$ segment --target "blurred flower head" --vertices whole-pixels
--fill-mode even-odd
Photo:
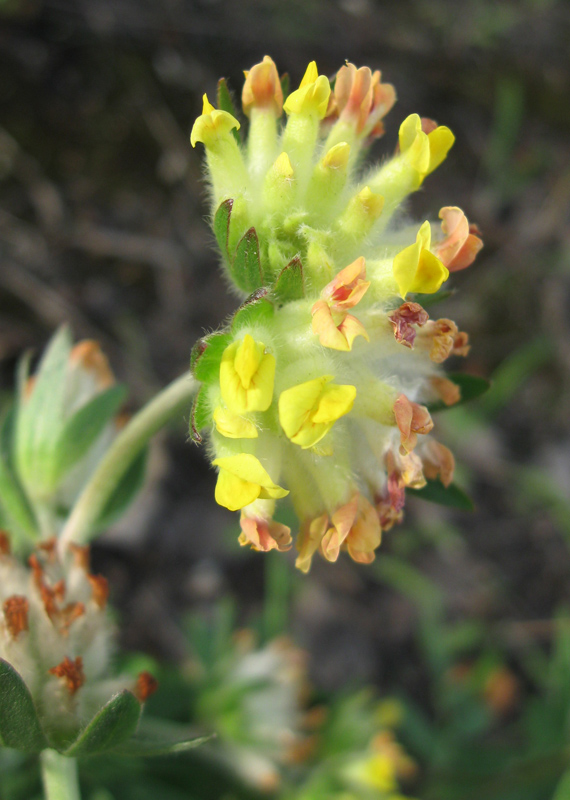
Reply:
[[[142,704],[155,689],[157,684],[148,673],[141,673],[137,679],[114,677],[111,668],[114,628],[107,612],[108,587],[105,578],[89,571],[89,548],[72,545],[63,555],[59,552],[56,540],[44,541],[30,557],[27,567],[11,555],[9,537],[0,531],[0,656],[23,681],[41,724],[46,746],[63,749],[71,743],[106,703],[122,691],[127,690]]]

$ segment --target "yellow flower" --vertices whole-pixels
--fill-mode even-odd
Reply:
[[[425,121],[422,127],[422,120],[418,114],[412,114],[405,119],[400,128],[399,135],[399,142],[401,153],[405,155],[412,167],[418,171],[420,182],[443,162],[455,140],[453,133],[446,126],[438,126],[430,121]],[[429,128],[429,133],[422,128]]]
[[[322,75],[319,76],[316,64],[313,60],[308,66],[298,90],[291,93],[288,97],[284,105],[284,109],[287,114],[295,113],[300,114],[310,114],[315,113],[319,119],[324,118],[327,110],[329,98],[331,90],[329,81],[327,77]]]
[[[215,498],[218,503],[232,511],[243,508],[258,499],[278,499],[286,496],[289,492],[274,483],[258,459],[254,455],[241,453],[237,455],[215,459],[212,463],[220,469],[215,491]]]
[[[257,342],[247,333],[243,340],[234,342],[226,348],[223,354],[220,366],[220,385],[222,397],[229,410],[239,415],[254,411],[264,411],[268,409],[272,400],[276,362],[273,355],[265,353],[265,345],[261,342]]]
[[[202,142],[208,147],[212,146],[219,140],[227,137],[231,130],[240,128],[240,124],[238,120],[229,113],[225,111],[216,109],[209,103],[206,93],[203,96],[203,109],[202,114],[196,120],[193,126],[191,134],[191,144],[194,148],[197,142]]]
[[[431,238],[431,227],[427,220],[421,227],[416,238],[416,242],[398,253],[393,262],[393,274],[402,297],[405,298],[408,292],[434,293],[439,290],[442,284],[449,276],[449,271],[437,257],[430,252]]]
[[[310,448],[320,441],[331,429],[335,422],[351,410],[356,396],[356,387],[349,385],[330,384],[334,376],[326,375],[289,388],[282,392],[279,398],[279,417],[282,428],[289,439],[304,449]]]

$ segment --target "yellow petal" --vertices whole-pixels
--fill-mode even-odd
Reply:
[[[217,407],[214,412],[213,416],[217,431],[224,436],[228,438],[247,438],[249,439],[258,437],[258,432],[252,421],[235,414],[228,409],[224,409]]]
[[[234,357],[234,367],[240,379],[242,386],[247,390],[250,386],[251,382],[259,367],[263,358],[265,347],[262,343],[256,343],[251,336],[247,333],[242,342],[237,345]]]
[[[279,418],[283,429],[290,440],[304,449],[314,446],[318,442],[328,433],[336,421],[351,410],[356,396],[356,387],[348,385],[328,385],[333,376],[322,376],[322,377],[300,384],[282,392],[279,399]]]
[[[261,342],[254,341],[248,333],[242,341],[237,341],[228,346],[223,353],[220,365],[220,385],[222,397],[228,409],[239,415],[254,411],[264,411],[268,409],[272,401],[276,363],[273,355],[265,353],[265,345]]]
[[[455,140],[455,136],[447,126],[440,126],[428,134],[429,146],[430,153],[429,164],[427,171],[427,175],[437,168],[445,159]]]
[[[316,61],[312,61],[308,65],[302,80],[299,88],[302,88],[313,83],[317,80],[318,76],[318,71]]]
[[[235,511],[251,503],[260,496],[261,485],[247,481],[225,470],[221,469],[217,481],[215,491],[215,499],[218,504],[232,511]]]
[[[282,392],[278,401],[280,423],[287,436],[292,439],[307,422],[311,412],[316,405],[325,385],[334,378],[330,375],[326,375],[319,378],[300,384]]]
[[[346,414],[352,409],[356,395],[356,388],[351,385],[339,385],[333,384],[325,386],[320,398],[317,409],[314,413],[312,419],[315,424],[324,424],[328,425],[333,423]]]
[[[252,454],[242,454],[216,459],[212,463],[220,469],[215,496],[219,504],[232,510],[236,510],[250,504],[259,497],[263,499],[278,499],[286,496],[289,492],[274,483],[258,459]]]
[[[410,291],[424,293],[428,294],[437,292],[443,283],[449,276],[449,271],[437,257],[428,250],[422,249],[420,258],[414,282]]]
[[[440,288],[442,284],[449,276],[449,271],[437,257],[430,252],[429,248],[431,244],[431,228],[427,220],[421,227],[416,238],[416,242],[403,250],[394,258],[393,267],[393,274],[402,297],[405,298],[408,292],[434,293]]]
[[[227,137],[230,133],[232,129],[239,129],[240,125],[239,121],[229,113],[225,111],[215,109],[209,102],[206,94],[203,95],[203,113],[196,120],[193,126],[190,139],[192,145],[194,148],[197,142],[202,142],[208,147],[213,146],[217,141]]]
[[[298,89],[289,95],[283,107],[287,114],[295,113],[300,114],[310,114],[315,113],[319,119],[322,119],[326,113],[331,90],[329,81],[327,77],[323,75],[319,76],[315,61],[311,62],[308,67]]]

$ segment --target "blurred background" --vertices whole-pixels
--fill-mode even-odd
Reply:
[[[414,220],[435,219],[441,206],[458,204],[481,230],[485,246],[474,265],[451,280],[454,293],[438,311],[471,333],[472,349],[468,360],[452,367],[493,379],[492,389],[480,400],[444,414],[435,421],[458,460],[458,480],[476,501],[471,515],[410,499],[405,523],[387,534],[376,562],[367,569],[342,558],[336,565],[316,563],[308,578],[293,573],[293,560],[274,552],[264,556],[237,548],[237,519],[213,503],[214,473],[181,424],[163,436],[152,453],[148,487],[128,517],[95,546],[95,567],[108,576],[120,615],[123,646],[175,664],[190,647],[179,623],[189,611],[215,617],[221,603],[232,604],[236,626],[264,624],[267,636],[288,631],[308,654],[309,676],[317,693],[367,685],[403,697],[417,720],[401,733],[409,750],[423,765],[423,797],[471,797],[450,792],[458,739],[473,753],[477,741],[507,754],[501,766],[524,758],[535,778],[533,794],[500,788],[485,797],[550,798],[568,760],[570,660],[566,615],[570,604],[570,5],[566,0],[400,0],[396,3],[377,0],[0,0],[0,377],[8,392],[17,359],[27,347],[41,348],[59,324],[70,321],[75,337],[100,339],[119,379],[129,385],[133,410],[187,368],[192,343],[232,311],[236,302],[224,289],[207,221],[200,148],[191,149],[188,136],[206,90],[211,98],[222,75],[240,96],[244,70],[269,53],[296,86],[310,60],[316,59],[320,73],[333,75],[346,59],[376,69],[397,88],[398,100],[371,155],[378,160],[395,149],[399,123],[412,111],[451,127],[457,140],[450,156],[409,203]],[[465,707],[449,699],[459,691],[472,699],[481,718],[466,724]],[[436,736],[447,772],[432,774]],[[536,767],[539,751],[551,760]]]

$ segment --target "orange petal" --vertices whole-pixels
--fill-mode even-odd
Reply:
[[[422,451],[422,457],[425,476],[432,481],[439,476],[444,486],[448,486],[452,483],[455,466],[455,460],[453,454],[447,447],[432,439],[423,446]]]
[[[362,298],[370,286],[370,282],[366,281],[366,274],[365,259],[360,257],[353,262],[341,270],[329,284],[324,289],[322,293],[322,297],[329,302],[334,311],[346,310],[354,307]]]
[[[312,520],[308,520],[304,522],[298,535],[296,544],[299,554],[294,565],[306,574],[310,569],[313,555],[317,550],[323,537],[327,531],[328,523],[328,516],[325,512],[323,515]]]
[[[401,445],[400,452],[407,453],[414,449],[417,443],[417,434],[427,434],[433,427],[433,422],[429,413],[426,407],[410,401],[404,394],[401,394],[395,402],[393,407],[396,423],[400,431]]]
[[[275,549],[282,551],[286,551],[291,548],[292,538],[290,534],[290,528],[272,520],[268,521],[260,518],[252,518],[248,517],[242,512],[240,520],[240,526],[242,530],[239,539],[240,544],[244,546],[248,544],[255,550],[265,552]]]

